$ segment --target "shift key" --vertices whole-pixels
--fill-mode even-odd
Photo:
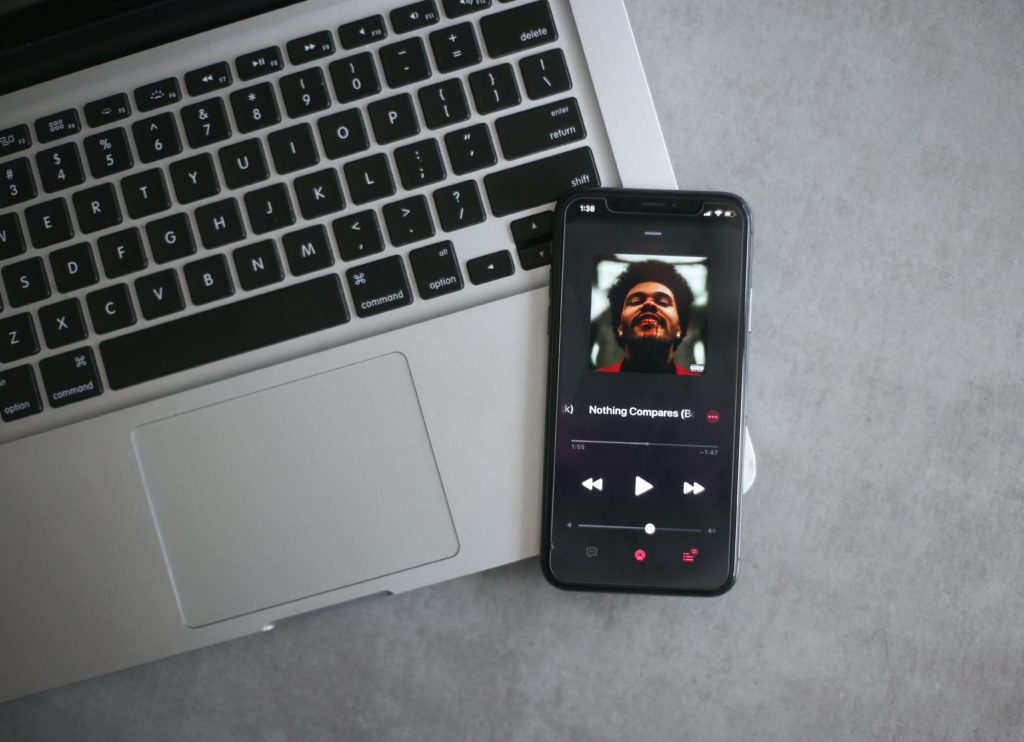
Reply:
[[[574,188],[600,186],[600,178],[597,172],[592,153],[588,146],[579,148],[530,162],[485,176],[484,181],[494,216],[502,216],[555,201],[564,193]]]

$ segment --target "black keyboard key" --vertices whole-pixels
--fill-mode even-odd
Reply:
[[[332,55],[335,51],[334,41],[329,31],[320,31],[293,40],[287,43],[286,48],[289,61],[294,65],[299,65]]]
[[[227,187],[231,189],[239,189],[269,178],[269,170],[261,142],[257,139],[250,139],[220,149],[218,154]]]
[[[131,114],[131,108],[127,94],[120,93],[97,100],[85,105],[83,110],[87,124],[91,127],[96,128],[104,126],[127,117]]]
[[[0,369],[0,417],[6,422],[11,422],[42,411],[42,405],[32,366],[26,365],[17,367],[6,369]]]
[[[62,293],[67,293],[97,283],[99,279],[97,269],[89,243],[78,243],[52,252],[49,256],[51,269],[54,281],[58,291]]]
[[[98,368],[90,348],[84,347],[42,360],[39,365],[40,374],[42,378],[49,404],[55,408],[100,395],[103,390]]]
[[[146,112],[181,101],[181,93],[177,78],[167,78],[135,89],[133,93],[137,111]]]
[[[185,305],[176,271],[172,269],[168,269],[140,277],[134,282],[135,290],[143,317],[150,320],[162,317],[184,309]]]
[[[44,248],[69,239],[74,235],[74,231],[65,199],[57,198],[46,202],[34,204],[25,210],[24,216],[32,244],[37,248]]]
[[[233,80],[228,63],[222,61],[191,71],[184,76],[186,88],[191,96],[196,97],[201,96],[228,86]]]
[[[350,109],[326,117],[320,118],[317,123],[326,156],[330,159],[335,159],[353,154],[369,147],[368,137],[361,113],[358,109]]]
[[[379,52],[385,77],[390,87],[395,88],[429,78],[431,73],[423,41],[417,37],[413,37],[382,47]]]
[[[171,164],[169,170],[171,179],[178,202],[182,204],[187,204],[213,196],[220,192],[220,185],[215,170],[212,156],[208,153],[204,153]]]
[[[295,216],[286,186],[282,184],[274,184],[258,190],[245,194],[244,200],[250,223],[254,233],[261,234],[291,225],[295,222]]]
[[[510,228],[514,242],[519,249],[551,241],[554,229],[554,211],[546,211],[511,221]]]
[[[130,217],[134,219],[144,218],[170,208],[171,204],[162,171],[158,169],[152,169],[125,177],[121,182],[121,189],[127,212]]]
[[[39,346],[31,313],[26,313],[0,318],[0,363],[10,363],[32,355],[39,351]]]
[[[443,180],[446,174],[439,146],[435,140],[429,139],[396,149],[394,155],[396,164],[403,187],[409,190]]]
[[[239,282],[243,290],[251,290],[284,280],[284,275],[276,248],[272,239],[264,241],[238,248],[233,251],[232,256]]]
[[[519,104],[521,99],[511,64],[503,64],[488,69],[472,73],[469,77],[470,86],[478,112],[483,115]]]
[[[528,270],[551,264],[552,241],[554,226],[554,211],[546,211],[515,220],[510,225],[513,238],[516,245],[522,267]]]
[[[502,250],[472,259],[467,262],[467,272],[472,283],[477,285],[512,275],[514,271],[514,267],[510,252],[506,250]]]
[[[467,101],[461,81],[457,77],[443,82],[421,88],[418,93],[421,108],[426,126],[431,130],[439,128],[468,119],[470,115]]]
[[[342,103],[348,103],[380,92],[380,83],[372,57],[369,52],[364,52],[330,63],[329,70],[337,99]]]
[[[359,317],[367,317],[410,304],[413,299],[408,284],[403,264],[400,257],[396,255],[368,263],[349,269],[346,274],[356,313]]]
[[[437,9],[433,0],[421,0],[391,11],[390,18],[393,27],[397,33],[404,33],[436,24],[439,20]]]
[[[528,4],[519,6],[483,17],[480,23],[481,29],[488,52],[491,57],[499,57],[551,42],[557,39],[558,35],[547,0],[540,0]]]
[[[426,198],[422,196],[413,196],[399,201],[387,204],[381,209],[393,245],[401,246],[432,237],[435,233]]]
[[[343,168],[353,203],[357,205],[394,194],[396,190],[386,155],[382,154],[376,154],[368,157],[346,163]]]
[[[228,297],[234,294],[234,290],[225,256],[218,254],[207,258],[187,264],[184,268],[185,279],[192,302],[196,305],[200,305]]]
[[[181,144],[174,118],[171,113],[166,113],[133,123],[132,129],[140,161],[144,163],[148,163],[176,155],[181,152]]]
[[[450,240],[411,250],[409,257],[420,298],[428,299],[463,289],[463,281],[454,249]]]
[[[128,143],[126,131],[122,128],[117,128],[98,134],[86,137],[83,143],[87,160],[93,177],[99,179],[131,168],[134,163]]]
[[[133,227],[102,236],[97,241],[97,248],[105,275],[109,278],[115,278],[144,269],[148,264],[148,260],[144,251],[139,230]]]
[[[388,144],[401,139],[416,135],[420,130],[414,108],[412,97],[408,94],[403,94],[369,104],[368,113],[378,144]]]
[[[286,174],[315,165],[319,162],[319,154],[313,137],[312,128],[307,124],[299,124],[294,126],[271,133],[268,138],[268,142],[277,172],[281,174]]]
[[[345,205],[337,170],[330,168],[297,178],[292,185],[294,189],[302,216],[309,221],[341,210]]]
[[[81,126],[76,109],[68,109],[39,119],[34,122],[37,143],[47,143],[68,136],[81,132]]]
[[[328,236],[324,227],[320,225],[315,225],[283,236],[282,242],[291,273],[295,276],[299,276],[334,265],[334,258]]]
[[[37,192],[28,158],[23,157],[0,164],[0,208],[8,207],[35,197]]]
[[[339,37],[342,47],[347,50],[359,47],[386,38],[387,31],[383,15],[376,15],[361,20],[342,25],[338,30]]]
[[[90,293],[86,295],[86,302],[92,322],[93,328],[97,334],[106,334],[135,324],[136,317],[127,284],[115,284]]]
[[[186,138],[191,148],[198,148],[222,141],[230,137],[231,131],[223,101],[219,98],[214,98],[186,106],[181,109],[181,116]]]
[[[39,319],[42,333],[48,348],[54,349],[85,340],[88,334],[79,300],[72,298],[43,307],[39,311]]]
[[[483,222],[486,217],[477,184],[473,181],[465,181],[434,191],[433,197],[439,220],[444,231],[449,232]]]
[[[122,216],[113,184],[104,183],[73,194],[72,201],[81,231],[87,234],[112,227],[121,223]]]
[[[493,165],[497,162],[496,156],[488,128],[485,124],[480,124],[445,134],[445,142],[452,168],[455,174],[460,175]]]
[[[491,0],[443,0],[443,5],[445,13],[448,17],[454,19],[475,12],[487,9],[491,7]]]
[[[31,146],[31,139],[28,126],[24,124],[20,124],[0,130],[0,157],[4,157],[19,151],[26,149]]]
[[[531,270],[540,267],[546,266],[551,264],[552,256],[551,257],[552,247],[551,242],[532,245],[518,249],[520,263],[525,270]]]
[[[36,163],[43,190],[49,193],[55,192],[71,186],[81,184],[85,178],[77,147],[73,141],[36,154]]]
[[[168,262],[196,253],[196,246],[188,219],[185,214],[180,213],[161,218],[146,225],[146,235],[154,261],[159,264]]]
[[[561,49],[556,48],[521,59],[519,65],[527,94],[530,99],[537,99],[569,90],[572,85],[564,55]]]
[[[13,212],[0,215],[0,260],[8,259],[23,253],[26,248],[24,238],[17,215]]]
[[[99,347],[111,388],[120,389],[338,325],[347,321],[348,317],[338,275],[328,274],[295,284],[104,341]]]
[[[565,192],[573,188],[599,186],[600,181],[591,151],[587,146],[486,175],[484,183],[491,206],[492,213],[496,216],[502,216],[555,201]]]
[[[384,244],[375,212],[371,210],[367,210],[339,218],[332,223],[332,227],[341,258],[346,261],[356,260],[368,255],[384,251]]]
[[[437,69],[442,73],[449,73],[479,63],[481,59],[481,54],[472,25],[467,22],[432,32],[429,37]]]
[[[257,78],[280,70],[284,67],[280,47],[272,46],[239,56],[235,61],[235,65],[240,80],[245,81]]]
[[[286,111],[289,117],[296,118],[328,108],[331,104],[323,72],[317,66],[282,77],[279,83]]]
[[[246,234],[237,202],[235,198],[228,198],[196,209],[195,218],[203,246],[209,249],[219,247],[244,238]]]
[[[516,159],[568,143],[585,139],[586,132],[578,105],[574,98],[568,98],[509,115],[495,120],[495,127],[502,151],[506,159]]]
[[[234,113],[237,128],[240,133],[246,134],[279,123],[280,115],[272,85],[265,82],[230,93],[231,106]]]

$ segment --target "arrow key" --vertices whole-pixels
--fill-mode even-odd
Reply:
[[[514,267],[510,252],[506,249],[493,253],[469,260],[467,264],[467,271],[471,282],[477,285],[514,274]]]

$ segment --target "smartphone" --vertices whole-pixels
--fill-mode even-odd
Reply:
[[[718,596],[733,586],[738,565],[746,352],[750,306],[750,211],[743,200],[729,193],[596,189],[568,193],[557,203],[551,287],[549,372],[547,401],[542,566],[547,579],[560,588]]]

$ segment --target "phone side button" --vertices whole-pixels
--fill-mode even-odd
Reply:
[[[752,297],[753,293],[752,287],[748,290],[747,313],[747,329],[748,335],[751,331],[752,321]]]

